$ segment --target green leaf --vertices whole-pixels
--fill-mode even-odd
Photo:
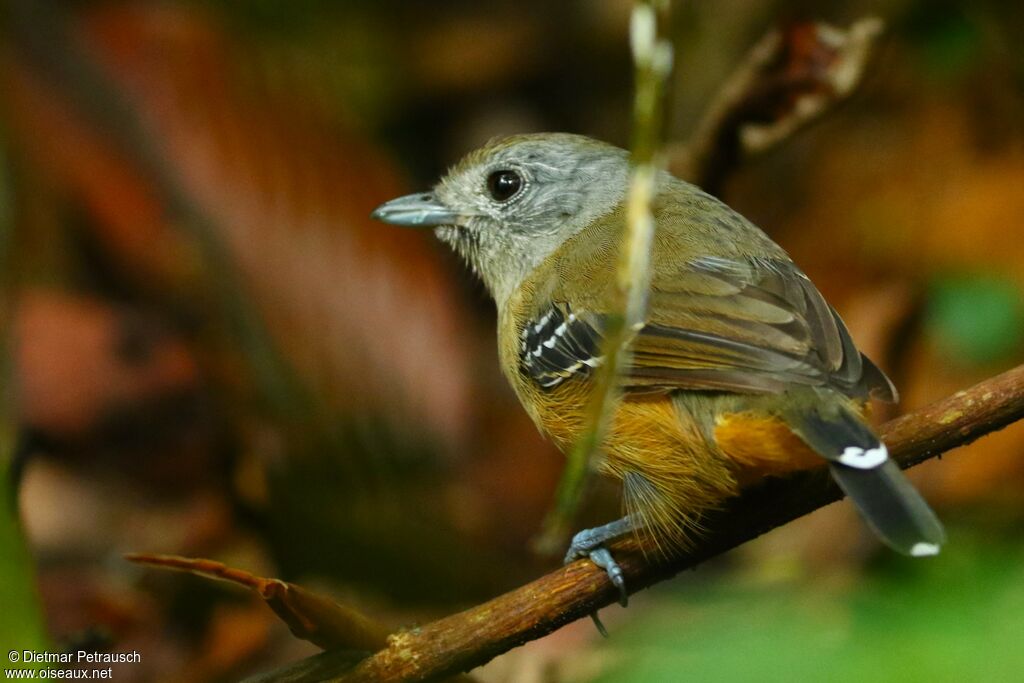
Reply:
[[[0,484],[0,603],[2,610],[0,617],[0,644],[9,650],[46,650],[47,641],[38,602],[32,568],[32,561],[25,545],[16,515],[14,501],[10,499],[12,491],[6,476],[14,439],[9,427],[6,423],[0,430],[0,461],[5,465],[0,469],[3,480]]]
[[[930,331],[953,359],[969,364],[987,364],[1012,359],[1024,346],[1024,298],[1015,282],[997,276],[980,275],[952,275],[937,279],[930,288],[928,299],[927,324]]]

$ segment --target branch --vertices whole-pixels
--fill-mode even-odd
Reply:
[[[389,637],[387,647],[368,658],[338,680],[346,683],[375,681],[386,682],[436,680],[477,667],[508,650],[538,638],[617,600],[618,595],[603,571],[584,559],[559,569],[535,581],[471,609]],[[662,559],[654,555],[646,556],[634,539],[624,539],[611,547],[623,570],[631,593],[666,579],[841,498],[841,493],[822,469],[771,480],[744,493],[724,509],[708,515],[706,527],[711,530],[694,551]],[[880,432],[900,467],[909,467],[1002,428],[1024,416],[1024,364],[931,405],[885,424]]]
[[[859,20],[845,30],[819,22],[798,22],[767,34],[754,46],[712,99],[689,142],[671,154],[670,171],[716,195],[724,180],[744,159],[772,148],[846,99],[861,81],[883,26],[881,20],[872,17]]]

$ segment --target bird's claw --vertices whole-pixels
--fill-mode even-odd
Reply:
[[[628,595],[625,584],[624,576],[621,568],[607,548],[599,547],[589,552],[589,558],[596,565],[604,569],[609,579],[612,583],[619,591],[619,604],[623,607],[628,607]]]
[[[589,556],[590,552],[601,544],[601,541],[595,538],[595,534],[593,529],[585,529],[575,534],[572,539],[563,560],[563,564],[568,564],[578,559]]]
[[[619,592],[619,603],[625,608],[628,604],[628,595],[622,570],[608,549],[602,545],[606,538],[599,530],[589,529],[579,532],[574,536],[563,562],[567,564],[586,556],[597,566],[604,569],[609,579]]]

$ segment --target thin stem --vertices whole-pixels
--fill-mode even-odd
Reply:
[[[668,24],[669,0],[640,0],[634,5],[630,28],[630,42],[635,68],[635,92],[633,110],[632,168],[626,199],[626,221],[616,274],[615,299],[606,317],[601,352],[604,361],[595,374],[594,383],[587,409],[587,427],[568,453],[566,466],[558,487],[553,511],[545,521],[542,537],[538,545],[544,551],[553,552],[564,540],[588,479],[592,464],[604,441],[612,413],[618,397],[618,378],[622,369],[629,364],[629,344],[645,318],[647,293],[650,281],[650,254],[654,231],[654,222],[651,207],[656,191],[656,179],[667,163],[661,149],[665,104],[665,85],[672,70],[673,48],[670,41],[659,35],[659,30]]]

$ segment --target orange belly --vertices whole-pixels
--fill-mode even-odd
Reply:
[[[811,449],[778,418],[761,414],[745,412],[719,415],[716,421],[714,435],[717,445],[726,457],[735,465],[738,479],[741,486],[751,483],[764,476],[784,474],[788,472],[824,465],[824,460]]]
[[[778,419],[755,411],[718,414],[711,430],[716,446],[706,443],[707,427],[665,395],[628,396],[618,404],[613,414],[606,437],[601,470],[624,481],[624,499],[628,513],[640,516],[643,525],[660,544],[686,546],[698,529],[702,512],[717,507],[743,488],[767,476],[820,466],[825,463]],[[539,425],[564,450],[570,447],[587,423],[581,396],[568,393],[577,388],[568,382],[563,388],[537,397],[532,404]],[[642,475],[641,486],[630,474]]]

